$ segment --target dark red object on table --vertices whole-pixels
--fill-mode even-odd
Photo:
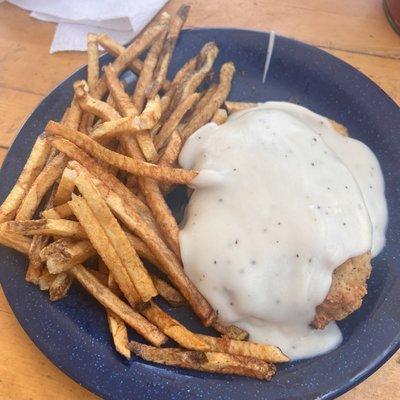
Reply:
[[[391,25],[395,31],[399,34],[400,34],[400,0],[384,0],[383,5],[384,3],[384,9],[387,17]]]

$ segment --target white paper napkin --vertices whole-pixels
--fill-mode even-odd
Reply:
[[[89,32],[97,33],[106,32],[120,43],[126,43],[138,34],[143,27],[148,23],[168,0],[77,0],[7,0],[11,3],[30,11],[32,17],[41,20],[59,23],[58,24],[49,53],[60,51],[73,50],[86,51],[86,37]]]

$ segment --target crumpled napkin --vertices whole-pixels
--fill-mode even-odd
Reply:
[[[30,15],[34,18],[41,20],[54,22],[58,24],[49,53],[72,50],[86,51],[87,45],[86,40],[88,32],[97,33],[106,32],[117,41],[124,44],[133,39],[164,5],[167,0],[75,0],[7,0],[13,4],[27,10],[32,11]]]

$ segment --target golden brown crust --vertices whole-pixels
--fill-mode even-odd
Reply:
[[[341,320],[345,318],[360,307],[362,303],[362,299],[367,293],[367,287],[366,282],[370,275],[371,271],[371,255],[369,252],[359,256],[351,258],[334,270],[332,277],[332,281],[330,289],[323,303],[316,307],[316,314],[312,323],[313,326],[319,329],[323,329],[330,321],[337,320]]]

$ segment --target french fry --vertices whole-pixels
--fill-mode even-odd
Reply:
[[[74,181],[75,175],[74,171],[68,168],[65,168],[62,174],[56,191],[54,197],[54,206],[58,206],[65,203],[71,199],[71,196],[75,188],[75,183]]]
[[[168,13],[164,12],[159,17],[134,40],[132,44],[127,47],[124,52],[119,55],[114,61],[112,65],[117,75],[118,75],[135,59],[144,51],[149,48],[154,41],[165,29],[168,23],[170,17]],[[100,78],[97,83],[96,88],[92,96],[100,100],[104,96],[107,91],[107,86],[104,78]]]
[[[80,282],[83,287],[90,293],[105,307],[111,310],[122,319],[131,327],[142,336],[151,343],[156,346],[161,346],[168,338],[156,327],[122,301],[97,279],[84,267],[81,264],[72,268],[70,272],[73,277]]]
[[[165,82],[170,62],[181,30],[186,20],[190,10],[190,6],[186,5],[182,5],[175,16],[170,21],[166,38],[154,72],[152,82],[147,91],[147,97],[151,99],[159,92]]]
[[[64,219],[41,219],[37,220],[7,221],[0,226],[11,232],[29,236],[36,235],[50,235],[76,238],[78,239],[87,237],[85,232],[78,222]]]
[[[13,219],[19,207],[23,201],[29,189],[44,167],[51,152],[51,147],[44,135],[40,135],[36,140],[29,157],[16,183],[1,206],[0,207],[0,223],[9,220]]]
[[[167,30],[165,29],[154,42],[150,48],[147,54],[144,62],[143,67],[138,78],[132,98],[132,102],[140,113],[143,109],[146,101],[146,91],[152,81],[154,69],[155,69],[161,50],[162,50]],[[156,91],[153,96],[149,97],[149,99],[153,99],[157,95]]]
[[[58,206],[42,211],[41,216],[46,219],[66,219],[72,216],[73,215],[72,211],[69,206],[67,202]]]
[[[197,315],[201,318],[204,324],[208,327],[216,318],[216,313],[207,301],[184,273],[183,268],[176,256],[165,244],[156,233],[145,223],[128,202],[119,196],[112,190],[99,180],[93,180],[100,193],[110,208],[127,227],[144,241],[158,262],[158,264],[168,276],[170,280],[188,302]]]
[[[84,262],[97,254],[90,241],[86,240],[77,241],[67,238],[61,238],[43,248],[40,253],[40,260],[46,262],[48,271],[53,274],[64,272],[76,265]]]
[[[180,258],[179,239],[179,228],[177,223],[163,196],[163,195],[156,181],[149,178],[142,178],[138,180],[140,190],[144,195],[156,221],[157,221],[160,228],[167,243],[176,255]]]
[[[136,84],[134,93],[131,100],[140,113],[143,109],[146,98],[146,90],[150,83],[153,75],[153,72],[157,62],[160,51],[161,52],[166,33],[166,28],[153,44],[148,53],[145,60],[137,82]],[[157,152],[154,146],[151,135],[148,131],[140,131],[136,137],[136,139],[143,154],[148,161],[153,161],[157,159]]]
[[[73,88],[74,86],[75,95],[78,101],[80,106],[83,110],[87,112],[95,115],[104,121],[108,121],[113,119],[117,119],[121,117],[119,113],[112,107],[107,103],[95,98],[89,94],[89,88],[87,83],[83,80],[74,83]]]
[[[173,366],[202,371],[238,375],[258,378],[259,379],[270,380],[276,372],[275,365],[253,358],[214,352],[190,351],[173,348],[157,348],[131,341],[129,347],[134,354],[148,361]]]
[[[347,128],[343,125],[339,123],[334,120],[330,119],[329,121],[337,133],[343,136],[349,136],[349,134]]]
[[[152,301],[140,305],[139,309],[140,313],[146,317],[150,321],[159,328],[162,332],[182,346],[182,347],[193,350],[209,350],[209,345],[205,344],[198,336],[190,331],[177,321],[166,313],[153,302]]]
[[[197,334],[198,337],[209,346],[210,351],[242,356],[250,357],[273,363],[280,363],[289,361],[288,357],[285,356],[280,349],[275,346],[245,341],[235,340],[225,337],[219,338],[207,335]]]
[[[218,332],[224,336],[225,336],[231,339],[243,341],[248,340],[249,336],[248,332],[234,325],[230,325],[226,326],[220,323],[219,321],[215,321],[212,325],[213,328]]]
[[[178,307],[187,304],[185,300],[179,292],[167,282],[156,275],[152,274],[151,276],[157,291],[162,298],[167,301],[170,305],[174,307]]]
[[[162,122],[171,115],[172,111],[176,108],[178,104],[191,94],[194,93],[201,84],[207,77],[211,70],[218,53],[218,48],[214,42],[210,42],[205,44],[199,53],[196,59],[196,65],[198,68],[190,74],[186,76],[181,85],[177,86],[177,90],[175,92],[168,109],[167,110],[163,117]]]
[[[148,247],[141,239],[127,231],[125,231],[126,234],[130,243],[141,258],[146,260],[153,264],[153,265],[157,265],[157,261],[153,255]]]
[[[107,52],[116,57],[120,55],[125,52],[126,48],[116,41],[106,33],[102,33],[97,36],[98,42]],[[134,58],[127,66],[130,68],[138,75],[143,67],[143,62],[138,58]]]
[[[158,294],[151,279],[147,271],[144,267],[134,248],[131,245],[125,233],[110,210],[93,183],[87,171],[75,161],[70,164],[78,174],[75,182],[79,190],[87,202],[92,211],[109,238],[111,243],[124,266],[137,291],[144,302],[148,301]]]
[[[235,71],[234,63],[229,62],[224,64],[221,68],[220,73],[220,81],[218,87],[216,91],[209,101],[199,113],[194,115],[188,122],[181,132],[181,136],[184,141],[192,134],[198,129],[206,123],[210,121],[217,109],[221,107],[230,91],[232,78]]]
[[[182,140],[178,132],[179,132],[180,125],[178,125],[177,131],[173,132],[167,145],[164,150],[164,152],[161,156],[158,163],[161,166],[176,166],[177,162],[182,145]],[[170,192],[174,186],[169,183],[160,183],[160,190],[164,195]]]
[[[229,115],[233,114],[235,112],[251,108],[257,107],[259,103],[241,102],[225,101],[224,105]]]
[[[0,224],[0,244],[5,245],[3,246],[9,247],[24,254],[28,255],[32,240],[29,238],[20,234],[12,233],[1,227]]]
[[[212,122],[217,123],[215,124],[220,125],[226,122],[227,118],[228,118],[227,111],[224,109],[219,108],[214,114],[211,121]]]
[[[147,206],[140,200],[113,175],[103,168],[99,163],[78,147],[69,141],[59,138],[54,138],[52,141],[52,145],[61,150],[69,157],[76,160],[87,169],[93,175],[104,182],[105,185],[110,189],[114,190],[127,203],[146,221],[146,223],[154,229],[156,229],[155,223],[151,213]]]
[[[160,150],[165,144],[178,125],[181,121],[183,117],[186,113],[193,105],[199,98],[199,93],[194,93],[184,99],[176,108],[165,122],[160,130],[154,139],[154,143],[157,150]]]
[[[75,196],[73,200],[69,202],[70,206],[78,220],[87,231],[88,236],[91,243],[107,266],[112,273],[125,297],[129,303],[133,308],[140,301],[140,297],[136,290],[136,289],[118,255],[112,245],[107,235],[88,205],[85,199]]]
[[[94,129],[90,136],[94,140],[101,142],[106,142],[114,138],[119,138],[126,134],[136,134],[141,131],[145,129],[150,129],[150,126],[148,125],[148,121],[144,121],[141,117],[126,117],[116,120],[109,121],[101,124]]]
[[[65,297],[68,293],[69,290],[72,283],[72,277],[65,273],[61,273],[57,275],[56,275],[54,280],[52,281],[48,290],[49,290],[49,296],[51,301],[56,301],[60,300]]]
[[[130,360],[131,353],[128,347],[129,341],[127,329],[125,322],[116,314],[112,311],[106,307],[106,313],[109,329],[113,339],[115,350],[126,358]],[[99,265],[99,271],[95,271],[104,274],[104,278],[100,279],[98,275],[95,275],[104,285],[109,287],[112,292],[119,297],[120,292],[107,267],[101,259]]]
[[[173,108],[169,109],[172,100],[178,88],[182,85],[186,78],[192,74],[196,67],[197,57],[194,57],[190,59],[179,69],[171,83],[169,88],[161,99],[162,107],[163,114],[160,122],[163,123],[169,118],[170,114],[173,110]]]
[[[63,154],[59,154],[50,160],[40,173],[30,187],[26,195],[21,204],[15,217],[16,220],[28,220],[32,218],[38,207],[43,197],[62,174],[67,162],[66,158]]]
[[[162,166],[174,166],[178,158],[182,145],[182,140],[178,132],[174,131],[171,135],[170,139],[164,151],[159,160],[158,164]]]
[[[55,143],[50,136],[60,136],[72,142],[90,154],[105,162],[118,168],[139,176],[146,176],[158,180],[176,183],[188,184],[198,175],[197,171],[178,169],[167,167],[162,167],[138,160],[133,159],[112,151],[100,145],[92,139],[76,130],[70,129],[54,121],[50,121],[46,127],[46,132],[52,145]],[[57,149],[64,152],[63,147]]]
[[[97,41],[97,37],[94,33],[89,33],[87,37],[87,50],[88,58],[87,75],[87,79],[90,92],[93,92],[99,78],[99,54]]]
[[[127,329],[124,321],[119,316],[109,309],[106,309],[108,323],[110,332],[113,338],[114,345],[117,352],[118,352],[126,358],[130,360],[131,353],[128,347],[128,342],[129,342]]]
[[[141,109],[139,110],[132,102],[129,96],[125,91],[124,88],[119,80],[117,75],[114,69],[110,63],[104,69],[105,79],[109,90],[111,94],[116,107],[123,116],[136,116],[143,110]]]
[[[37,285],[40,277],[43,271],[44,265],[40,257],[40,253],[42,249],[46,246],[49,241],[49,236],[45,235],[33,235],[32,242],[29,253],[29,261],[28,266],[25,277],[25,280],[32,283]],[[54,201],[55,191],[54,187],[48,198],[45,205],[45,209],[52,207]]]
[[[15,218],[23,220],[32,218],[32,217],[43,197],[53,184],[59,177],[67,162],[66,158],[62,155],[52,156],[56,154],[52,150],[48,150],[44,153],[41,153],[41,157],[37,158],[38,152],[34,157],[32,153],[23,172],[18,180],[16,192],[12,191],[9,196],[12,198],[18,198],[19,208]],[[61,122],[70,128],[78,128],[81,116],[81,111],[75,97],[74,97]],[[34,175],[30,172],[39,158],[41,159],[40,164],[45,165],[43,169],[36,164]],[[0,212],[0,222],[2,222],[2,212]],[[22,196],[21,188],[25,191]],[[17,204],[14,199],[12,204]],[[8,203],[8,198],[5,202]],[[47,156],[46,161],[44,158]]]
[[[38,285],[40,289],[40,290],[45,291],[49,290],[53,281],[56,279],[57,275],[53,275],[49,273],[47,269],[44,269],[38,281]]]
[[[217,83],[212,83],[208,88],[201,92],[201,96],[199,100],[191,112],[189,116],[190,118],[197,114],[209,103],[211,99],[214,95],[218,87]]]

